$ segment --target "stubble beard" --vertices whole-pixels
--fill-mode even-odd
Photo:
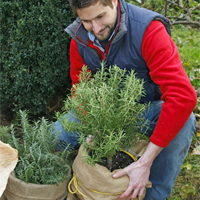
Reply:
[[[105,34],[101,35],[96,35],[95,33],[91,32],[91,33],[95,35],[95,36],[99,41],[103,41],[104,40],[109,39],[109,38],[111,35],[114,29],[115,28],[109,28],[111,27],[107,26],[103,29],[108,29],[107,33],[106,31]]]

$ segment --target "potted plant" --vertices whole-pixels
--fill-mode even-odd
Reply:
[[[63,117],[63,113],[57,113],[58,119],[67,132],[71,132],[75,131],[79,134],[81,147],[73,165],[74,176],[69,186],[70,193],[75,193],[81,199],[105,199],[105,195],[107,195],[106,199],[117,199],[117,196],[124,191],[128,185],[128,176],[121,179],[113,180],[111,175],[113,171],[124,167],[133,162],[132,156],[124,150],[130,149],[134,143],[147,138],[138,132],[145,126],[146,122],[142,114],[147,109],[147,104],[142,104],[138,103],[141,97],[145,95],[143,85],[143,81],[135,77],[134,71],[129,72],[116,66],[112,66],[107,69],[102,62],[101,69],[92,78],[91,73],[84,65],[79,78],[80,83],[73,87],[72,94],[66,100],[64,104],[64,113],[69,113],[79,119],[80,123],[74,121],[70,121],[69,117]],[[92,142],[88,143],[86,138],[91,136]],[[122,188],[117,186],[122,185]]]
[[[67,190],[67,185],[70,179],[71,174],[70,170],[71,170],[68,164],[68,158],[69,152],[64,151],[62,152],[56,152],[54,149],[55,143],[56,145],[58,139],[55,137],[55,133],[53,131],[52,122],[47,121],[44,117],[32,123],[29,122],[28,117],[28,112],[24,111],[19,111],[20,122],[10,126],[7,132],[3,137],[10,145],[18,151],[18,161],[17,165],[14,170],[9,177],[7,186],[4,195],[7,200],[28,200],[32,199],[55,200],[62,200],[66,199],[68,191]]]

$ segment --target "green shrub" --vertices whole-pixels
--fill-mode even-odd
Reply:
[[[47,106],[50,100],[56,98],[60,95],[65,95],[69,92],[67,88],[71,88],[71,81],[69,75],[69,49],[70,39],[68,35],[64,32],[64,28],[74,20],[74,16],[71,11],[68,1],[61,0],[19,1],[9,1],[3,0],[1,3],[1,57],[0,67],[1,87],[1,106],[12,109],[16,111],[27,109],[32,114],[36,115],[47,111]]]
[[[91,80],[91,73],[87,71],[87,67],[83,66],[83,71],[80,76],[80,82],[74,89],[75,95],[72,99],[70,96],[65,101],[63,109],[65,113],[69,113],[69,111],[74,111],[74,115],[83,123],[76,123],[70,120],[68,116],[63,118],[63,114],[57,113],[57,116],[63,127],[69,132],[75,131],[80,134],[80,142],[83,146],[83,148],[87,149],[90,154],[86,159],[91,164],[102,161],[102,158],[114,156],[116,152],[122,149],[127,149],[133,146],[133,142],[137,143],[141,139],[147,139],[141,133],[147,122],[142,114],[149,104],[142,104],[138,103],[140,98],[145,95],[143,85],[143,81],[135,77],[134,71],[128,72],[119,68],[115,65],[106,69],[102,62],[102,69],[97,72]],[[93,134],[92,143],[87,143],[85,137]]]
[[[23,181],[28,183],[45,184],[53,184],[66,179],[69,168],[68,161],[69,151],[55,152],[54,147],[58,141],[58,137],[55,137],[53,130],[53,123],[46,120],[44,117],[32,123],[29,122],[28,117],[28,112],[24,111],[19,111],[19,119],[18,123],[9,127],[0,126],[0,138],[3,142],[8,143],[14,148],[18,150],[18,161],[17,165],[15,169],[15,173],[16,177]]]

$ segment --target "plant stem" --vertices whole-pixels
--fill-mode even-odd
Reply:
[[[112,166],[112,160],[113,160],[111,156],[109,156],[107,160],[108,168],[111,172]]]

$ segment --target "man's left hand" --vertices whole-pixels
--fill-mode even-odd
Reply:
[[[129,185],[127,189],[123,194],[119,196],[119,199],[127,198],[130,199],[136,198],[138,196],[142,196],[146,185],[147,185],[149,180],[150,170],[151,165],[146,164],[142,164],[139,159],[138,161],[133,163],[122,170],[117,172],[113,175],[113,178],[118,178],[124,175],[128,175],[130,180],[129,183]]]
[[[148,145],[146,150],[139,160],[133,163],[122,170],[117,172],[113,175],[113,178],[118,178],[124,175],[128,175],[130,180],[129,181],[129,185],[126,191],[121,195],[120,195],[119,199],[125,198],[129,198],[130,199],[135,198],[138,196],[142,196],[144,191],[145,187],[148,183],[150,173],[150,169],[152,164],[154,160],[157,156],[162,150],[163,148],[156,145],[151,142]]]

